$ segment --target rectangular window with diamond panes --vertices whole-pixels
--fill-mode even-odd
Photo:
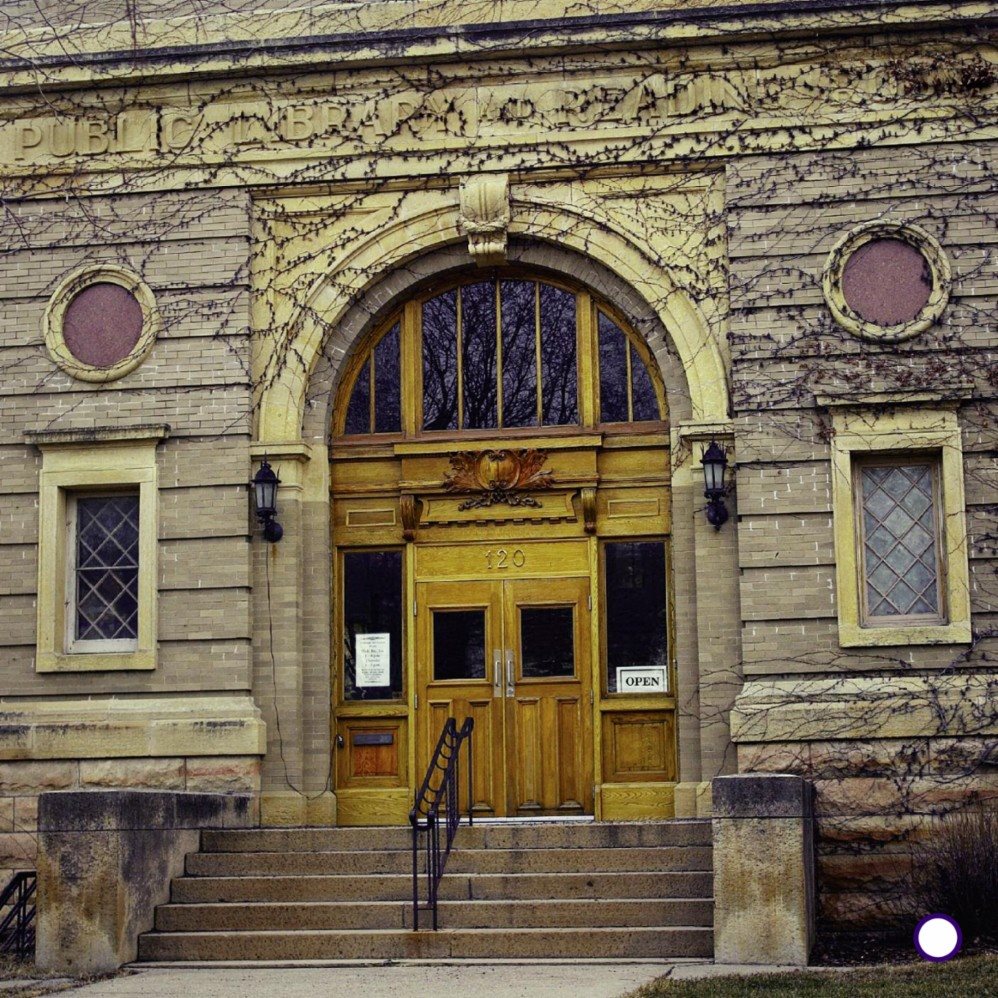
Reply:
[[[67,620],[70,648],[74,651],[125,651],[135,647],[138,635],[139,547],[139,497],[136,493],[102,496],[73,495],[69,504],[71,569],[68,578],[72,611]]]
[[[860,521],[863,613],[865,625],[892,624],[907,620],[931,623],[943,622],[945,615],[941,569],[937,462],[909,458],[894,462],[860,463],[856,480],[858,493],[856,505]]]

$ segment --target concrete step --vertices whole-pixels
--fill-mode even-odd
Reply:
[[[713,851],[706,846],[658,847],[511,849],[457,849],[451,853],[446,866],[447,873],[521,873],[611,871],[664,871],[669,870],[710,871]],[[196,853],[187,855],[186,872],[192,876],[242,876],[412,873],[412,855],[410,851],[368,851],[351,850],[339,852],[252,852]]]
[[[709,820],[691,819],[624,823],[544,823],[521,825],[462,825],[455,843],[461,848],[501,848],[506,849],[628,847],[655,846],[710,846],[711,829]],[[411,848],[411,830],[407,827],[358,827],[354,828],[301,828],[226,830],[206,831],[202,833],[202,850],[214,852],[284,852],[401,850]]]
[[[442,929],[437,932],[415,932],[399,929],[367,931],[335,930],[284,930],[273,932],[152,932],[139,937],[139,960],[170,961],[346,959],[511,959],[617,957],[650,958],[710,957],[713,952],[712,928],[693,926],[676,927],[635,927],[607,928],[595,931],[590,928],[527,928],[498,931],[491,929]]]
[[[708,927],[712,925],[712,900],[706,899],[678,899],[479,901],[450,901],[439,904],[438,923],[445,928],[511,928],[643,926],[685,926]],[[160,906],[156,912],[156,930],[162,932],[277,931],[290,924],[299,930],[368,929],[412,928],[411,904],[406,902],[360,902],[213,903],[171,904]]]
[[[708,872],[655,871],[651,872],[629,872],[486,874],[446,873],[440,884],[440,900],[563,899],[595,899],[704,898],[712,896],[712,874]],[[379,901],[411,899],[412,875],[375,875],[187,877],[172,880],[171,900],[176,903],[219,902]]]

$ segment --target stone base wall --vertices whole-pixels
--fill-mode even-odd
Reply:
[[[956,674],[842,677],[838,679],[749,682],[737,699],[732,726],[740,772],[797,774],[814,783],[817,839],[818,917],[824,927],[886,926],[897,919],[896,885],[906,869],[911,843],[930,836],[948,814],[979,801],[998,808],[998,678],[989,672]]]
[[[256,799],[246,795],[124,790],[46,793],[40,798],[36,949],[36,963],[39,969],[77,976],[111,972],[136,959],[138,936],[153,927],[155,908],[169,898],[171,879],[183,873],[186,855],[198,849],[202,828],[248,828],[259,821]]]
[[[37,859],[38,795],[48,791],[130,789],[249,795],[258,796],[260,787],[260,756],[190,756],[190,757],[61,759],[0,762],[0,884],[4,884],[15,870],[35,868]]]

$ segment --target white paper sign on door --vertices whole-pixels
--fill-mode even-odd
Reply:
[[[390,672],[390,633],[366,633],[356,635],[356,686],[360,688],[367,687],[387,687],[391,685]]]

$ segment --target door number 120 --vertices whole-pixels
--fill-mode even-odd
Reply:
[[[509,567],[520,568],[524,567],[526,560],[525,552],[519,548],[509,551],[503,547],[495,550],[487,550],[485,557],[488,571],[499,571],[508,569]]]

